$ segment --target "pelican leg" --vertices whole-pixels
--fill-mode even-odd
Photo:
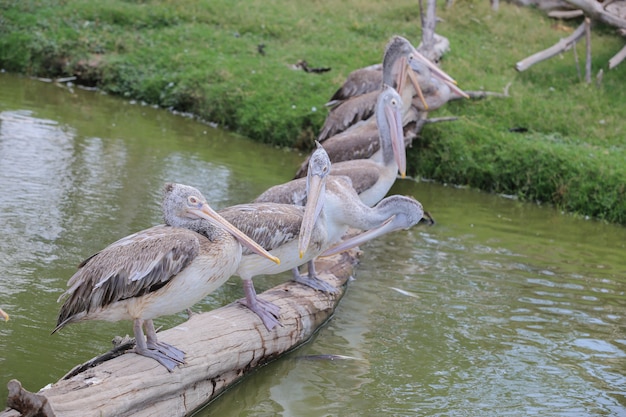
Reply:
[[[271,331],[276,325],[283,326],[278,319],[280,311],[280,307],[268,301],[258,298],[251,279],[244,279],[243,282],[245,296],[245,300],[240,300],[240,303],[244,305],[256,314],[261,319],[268,331]]]
[[[148,349],[156,350],[164,354],[173,359],[181,364],[185,364],[184,357],[186,353],[172,345],[162,342],[158,341],[154,324],[152,319],[144,321],[144,326],[146,331],[147,345]]]
[[[316,290],[321,291],[327,293],[336,293],[338,290],[333,286],[322,280],[318,278],[315,269],[314,262],[315,261],[311,260],[307,262],[308,268],[308,274],[305,276],[301,275],[297,267],[293,269],[293,280]]]
[[[154,359],[166,368],[170,373],[180,362],[170,357],[165,353],[161,352],[160,350],[148,348],[142,328],[143,324],[143,320],[139,319],[135,319],[134,322],[133,327],[136,343],[134,352],[139,355]]]

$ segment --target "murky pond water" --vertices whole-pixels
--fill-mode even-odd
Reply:
[[[431,211],[438,224],[394,234],[367,244],[354,278],[334,317],[307,345],[259,370],[198,413],[202,416],[255,415],[314,416],[326,415],[557,416],[626,416],[626,228],[578,219],[552,210],[474,191],[400,180],[391,192],[414,195]],[[214,208],[249,201],[269,186],[289,179],[303,156],[262,145],[167,112],[89,92],[72,90],[0,73],[0,304],[11,316],[10,322],[0,324],[0,408],[6,403],[6,381],[17,377],[32,392],[57,379],[73,366],[107,350],[113,335],[131,333],[130,322],[74,324],[51,336],[59,306],[56,301],[80,260],[123,236],[161,222],[159,204],[162,184],[167,181],[188,183],[201,189]],[[233,279],[193,309],[208,310],[231,302],[242,295],[239,279]],[[288,275],[255,279],[261,291],[287,279]],[[183,313],[157,321],[168,328],[186,319]],[[353,359],[323,360],[318,355],[346,355]]]

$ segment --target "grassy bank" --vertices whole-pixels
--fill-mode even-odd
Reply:
[[[310,147],[326,115],[323,105],[352,69],[380,61],[384,46],[390,35],[401,34],[418,43],[421,35],[418,2],[411,0],[384,2],[319,0],[315,1],[263,0],[237,1],[94,1],[80,0],[0,1],[0,67],[8,71],[41,76],[79,75],[80,82],[123,96],[190,112],[254,139],[279,146]],[[565,210],[626,225],[626,64],[607,72],[607,60],[620,49],[624,41],[613,34],[611,28],[595,27],[592,35],[594,75],[601,67],[606,70],[600,87],[580,82],[572,52],[540,64],[521,74],[513,69],[515,62],[564,38],[578,22],[566,24],[549,20],[540,11],[502,4],[498,13],[491,12],[487,1],[457,1],[449,10],[440,4],[438,32],[450,39],[452,50],[444,56],[443,68],[455,77],[463,89],[500,91],[511,82],[510,98],[452,102],[431,115],[461,117],[457,122],[428,125],[409,153],[410,174],[446,182],[467,185],[498,193],[513,194],[528,200],[555,204]],[[328,73],[312,74],[290,69],[301,58],[314,67],[332,67]],[[528,131],[516,134],[509,129],[522,127]],[[584,56],[584,45],[579,45],[578,56]]]

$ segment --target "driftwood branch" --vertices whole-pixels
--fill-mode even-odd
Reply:
[[[626,28],[626,20],[618,15],[605,10],[600,2],[583,0],[564,0],[571,5],[583,11],[585,15],[586,15],[592,19],[600,21],[609,25],[621,28]]]
[[[516,70],[522,72],[529,68],[533,65],[550,58],[560,53],[568,50],[578,42],[585,34],[585,23],[582,23],[571,35],[566,38],[562,39],[555,45],[543,51],[538,52],[523,60],[518,62],[515,66]]]
[[[436,62],[442,56],[437,56],[435,49],[435,45],[436,41],[435,36],[435,32],[437,20],[436,13],[436,0],[426,0],[426,10],[424,10],[423,3],[424,0],[419,0],[422,28],[422,41],[419,48],[421,53],[422,53],[430,59]]]
[[[613,69],[614,68],[622,62],[626,57],[626,46],[624,46],[618,53],[609,60],[609,69]]]
[[[445,117],[429,118],[425,120],[425,124],[431,124],[445,122],[455,121],[459,119],[458,117],[454,116],[448,116],[450,117]]]
[[[552,18],[559,19],[572,19],[583,16],[584,12],[581,10],[554,10],[549,12],[548,11],[548,16]]]
[[[585,31],[586,50],[585,73],[585,82],[589,84],[591,81],[591,20],[587,17],[585,17],[584,21]]]
[[[185,416],[209,402],[248,373],[306,342],[320,326],[330,318],[345,290],[345,285],[351,275],[358,258],[358,249],[316,261],[318,275],[337,289],[336,294],[326,294],[292,282],[284,283],[263,293],[259,296],[281,307],[281,321],[284,326],[268,332],[255,314],[236,302],[224,307],[200,314],[195,314],[187,321],[173,328],[159,333],[159,339],[176,345],[186,351],[186,363],[170,373],[155,361],[132,353],[119,355],[96,365],[83,367],[37,393],[31,393],[23,389],[18,381],[9,382],[9,408],[0,413],[0,417],[34,416],[43,417],[135,416]]]

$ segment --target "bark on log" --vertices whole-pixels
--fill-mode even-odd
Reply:
[[[269,333],[258,318],[250,311],[236,302],[221,308],[193,316],[187,321],[173,328],[159,333],[159,340],[173,344],[186,351],[186,364],[178,367],[171,374],[154,360],[131,353],[121,355],[78,373],[34,394],[24,390],[15,379],[9,383],[9,408],[0,413],[0,417],[35,416],[47,417],[130,416],[138,417],[159,415],[184,416],[205,405],[246,374],[304,343],[330,318],[345,291],[346,284],[358,259],[359,250],[354,250],[319,260],[316,264],[318,275],[339,290],[334,294],[326,294],[292,282],[284,283],[263,293],[259,296],[280,306],[282,326]]]
[[[537,63],[550,58],[560,53],[569,49],[579,41],[585,33],[585,23],[582,23],[571,35],[566,38],[561,39],[557,44],[545,50],[532,55],[524,60],[518,62],[515,66],[516,70],[521,72],[524,71],[533,65]]]

